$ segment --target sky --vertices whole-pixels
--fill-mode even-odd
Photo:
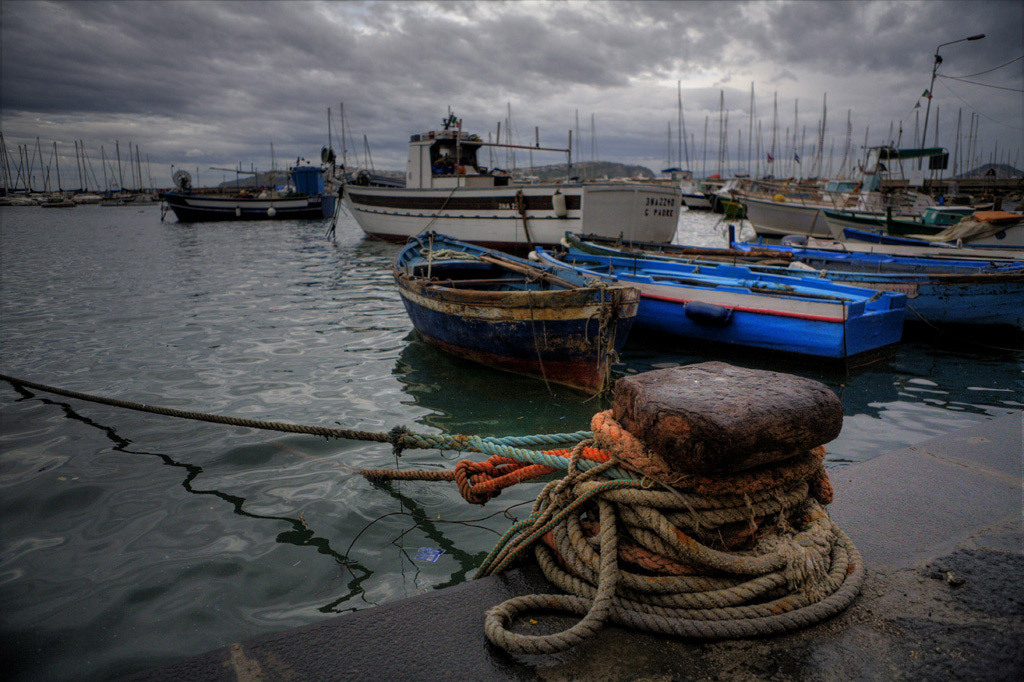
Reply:
[[[209,167],[268,169],[287,166],[300,157],[317,160],[328,139],[329,108],[333,146],[341,156],[340,109],[344,105],[349,160],[365,164],[368,147],[374,168],[404,170],[409,135],[436,129],[451,108],[468,132],[506,136],[510,110],[514,143],[533,145],[537,128],[542,146],[565,147],[572,129],[577,157],[640,164],[657,171],[670,163],[715,173],[723,137],[734,169],[743,170],[760,143],[763,160],[775,136],[775,169],[792,168],[794,127],[805,173],[826,103],[821,169],[830,155],[837,169],[849,139],[851,159],[864,146],[894,142],[913,147],[929,112],[928,146],[933,145],[937,119],[940,145],[955,151],[958,115],[964,154],[972,121],[977,120],[975,159],[999,158],[1024,167],[1024,3],[1006,0],[926,1],[506,2],[355,2],[125,1],[53,2],[6,0],[0,4],[0,127],[11,164],[17,161],[19,145],[41,149],[45,165],[51,163],[55,141],[62,173],[75,177],[75,140],[82,142],[96,176],[101,175],[101,145],[108,159],[136,144],[144,174],[159,186],[169,186],[172,167],[189,169],[201,184],[220,182],[227,174]],[[942,57],[930,102],[922,93],[929,88],[936,49]],[[564,162],[565,154],[535,153],[536,164]],[[687,142],[679,153],[678,87]],[[722,101],[729,120],[724,137],[719,133]],[[984,32],[984,39],[937,46]],[[524,166],[530,155],[519,152],[516,165]]]

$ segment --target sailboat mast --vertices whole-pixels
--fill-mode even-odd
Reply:
[[[109,185],[107,175],[107,164],[105,156],[105,151],[103,146],[101,144],[101,164],[103,169],[104,181],[103,189],[104,193],[109,192]]]
[[[703,146],[702,176],[705,178],[707,177],[706,171],[707,151],[707,137],[709,117],[706,114],[705,119]]]
[[[124,185],[123,173],[121,163],[119,151],[119,141],[115,141],[118,166],[118,174],[120,185],[119,191],[123,191],[125,186]]]
[[[753,176],[752,170],[753,160],[751,155],[752,151],[753,133],[753,125],[755,113],[754,110],[754,84],[752,81],[751,86],[751,91],[749,115],[748,126],[748,145],[747,149],[748,155],[747,172]]]

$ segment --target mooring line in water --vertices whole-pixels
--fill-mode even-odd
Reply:
[[[522,448],[572,445],[590,437],[589,431],[555,434],[540,434],[527,436],[487,437],[460,435],[414,433],[399,425],[387,432],[377,432],[241,418],[151,405],[125,400],[89,394],[39,383],[0,373],[0,379],[15,385],[86,401],[132,410],[173,417],[241,427],[342,439],[390,443],[398,454],[406,448],[449,450],[477,452],[520,459],[525,457],[534,463],[563,468],[561,459],[556,457],[545,458],[543,454]]]

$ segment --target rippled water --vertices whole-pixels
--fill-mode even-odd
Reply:
[[[451,484],[370,484],[353,469],[392,467],[396,459],[387,446],[270,433],[166,418],[0,385],[0,633],[8,676],[21,680],[102,680],[244,639],[467,580],[510,522],[502,511],[537,494],[532,485],[510,490],[483,508],[466,505]],[[398,247],[365,239],[354,222],[342,220],[336,241],[327,241],[321,224],[276,222],[187,225],[161,221],[159,208],[87,207],[72,209],[0,208],[0,372],[88,393],[195,411],[377,431],[404,424],[414,431],[505,435],[562,432],[588,428],[589,417],[605,405],[534,381],[477,368],[417,342],[390,278],[388,263]],[[752,354],[722,356],[734,364],[791,371],[821,380],[843,397],[844,431],[829,447],[829,466],[843,466],[983,420],[1024,410],[1024,355],[997,350],[999,340],[979,333],[966,340],[930,331],[900,345],[892,359],[857,370],[824,369]],[[625,349],[622,371],[635,372],[716,358],[678,343],[636,336]],[[714,246],[723,243],[716,215],[687,214],[677,240]],[[457,459],[453,453],[405,451],[402,467]],[[436,563],[414,558],[422,547],[445,550]]]

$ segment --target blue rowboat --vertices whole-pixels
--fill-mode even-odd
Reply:
[[[748,268],[721,264],[694,264],[678,261],[595,255],[571,251],[561,259],[539,247],[535,252],[541,263],[556,264],[582,275],[603,276],[611,282],[631,284],[640,290],[642,299],[636,323],[652,331],[711,342],[834,359],[846,359],[897,343],[901,339],[906,297],[900,294],[869,291],[824,280],[819,281],[755,272]]]
[[[949,257],[901,257],[878,253],[844,252],[797,247],[757,245],[748,245],[759,249],[768,248],[791,254],[794,259],[813,269],[803,272],[804,277],[817,277],[882,291],[896,291],[907,295],[908,321],[920,321],[932,323],[1001,325],[1024,330],[1024,263],[1017,261],[996,261]],[[737,249],[744,250],[747,245],[736,242]]]
[[[393,275],[404,305],[416,330],[424,339],[454,355],[481,364],[589,392],[599,392],[610,386],[611,366],[625,342],[638,310],[639,293],[627,286],[610,286],[601,280],[549,266],[544,266],[432,232],[412,237],[393,262]]]
[[[1016,261],[970,259],[952,249],[934,256],[914,257],[836,249],[831,250],[759,243],[732,242],[731,249],[716,249],[647,243],[602,241],[592,236],[577,237],[568,233],[564,241],[571,254],[577,252],[630,258],[665,259],[697,264],[728,262],[742,264],[755,272],[805,278],[815,281],[827,280],[842,284],[880,291],[898,292],[908,296],[906,322],[1001,325],[1024,330],[1024,263]]]

